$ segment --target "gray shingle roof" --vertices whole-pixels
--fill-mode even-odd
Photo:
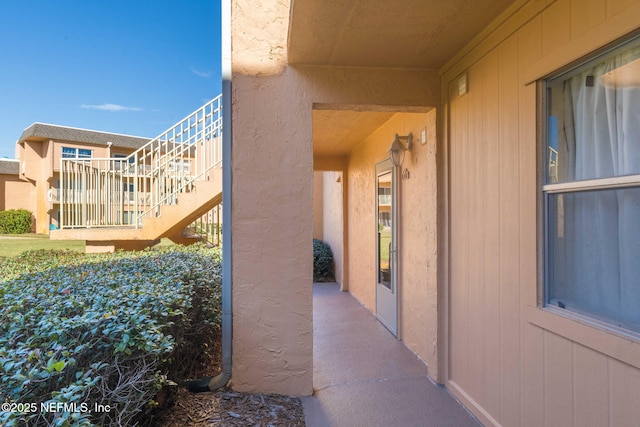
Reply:
[[[146,138],[98,131],[68,127],[41,123],[35,123],[24,130],[18,141],[20,142],[33,137],[40,138],[92,144],[105,145],[109,142],[113,143],[113,147],[119,147],[136,149],[150,141],[150,138]]]
[[[0,159],[0,174],[18,175],[19,173],[19,160]]]

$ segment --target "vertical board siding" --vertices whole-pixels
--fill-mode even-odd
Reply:
[[[469,224],[467,228],[468,238],[468,285],[469,337],[469,349],[477,355],[469,360],[469,384],[471,392],[476,396],[479,401],[483,401],[484,367],[484,361],[485,357],[483,331],[483,315],[481,303],[483,299],[482,279],[476,272],[481,271],[484,260],[482,246],[484,230],[482,226],[484,222],[484,187],[478,187],[472,191],[468,191],[468,208],[465,214]],[[478,82],[477,86],[465,96],[468,107],[467,113],[469,118],[468,127],[468,140],[467,189],[473,188],[473,183],[483,176],[486,168],[486,153],[482,138],[477,138],[484,133],[482,104],[484,89],[482,83],[487,68],[481,63],[469,70],[468,80]]]
[[[536,427],[544,425],[545,416],[544,399],[544,357],[545,353],[544,342],[544,330],[527,323],[523,321],[521,329],[522,339],[521,364],[521,371],[520,410],[521,414],[520,425],[528,427]],[[510,391],[505,389],[505,393]]]
[[[450,317],[452,326],[450,336],[450,353],[449,379],[464,389],[469,389],[469,337],[470,331],[468,273],[467,266],[469,253],[465,250],[458,250],[455,256],[451,256],[451,279],[455,286],[451,286],[450,295]],[[450,150],[452,171],[456,169],[457,173],[451,175],[451,185],[459,190],[451,194],[451,210],[452,220],[456,223],[460,222],[458,216],[465,216],[468,209],[468,202],[465,192],[468,166],[467,168],[468,115],[467,96],[450,105],[451,129],[452,137],[461,143],[451,145]],[[468,224],[462,222],[459,226],[451,229],[451,240],[461,244],[461,248],[467,248],[468,230]],[[457,84],[451,84],[449,91],[451,98],[457,89]]]
[[[483,296],[480,309],[483,315],[483,349],[484,367],[483,371],[484,393],[483,400],[485,409],[499,420],[500,406],[500,307],[500,223],[502,216],[500,209],[500,156],[499,131],[500,127],[499,106],[499,63],[498,51],[494,50],[484,58],[486,68],[485,77],[482,81],[483,89],[483,126],[482,152],[487,164],[483,175],[475,178],[476,185],[484,187],[484,234],[481,248],[475,249],[483,252],[484,262],[481,268],[481,285]]]
[[[605,3],[601,0],[571,0],[571,37],[574,38],[578,37],[597,25],[605,21],[606,15],[606,10]]]
[[[637,2],[637,0],[609,0],[604,3],[606,3],[605,8],[606,18],[608,19],[620,13],[623,13]]]
[[[609,360],[609,387],[610,391],[609,396],[609,426],[613,427],[622,426],[631,426],[640,423],[640,371],[624,363],[614,360]]]
[[[558,0],[542,13],[542,52],[544,56],[556,50],[560,46],[567,44],[571,38],[571,5],[570,0]]]
[[[536,106],[534,102],[525,102],[536,98],[536,88],[534,84],[528,85],[518,84],[519,101],[519,160],[518,164],[520,189],[519,198],[520,208],[519,241],[520,289],[521,307],[525,305],[535,306],[537,302],[537,236],[535,225],[537,220],[537,204],[536,162],[531,160],[537,157],[536,142]],[[536,427],[544,424],[544,402],[541,398],[544,394],[544,364],[543,330],[528,323],[521,318],[520,330],[521,334],[521,381],[520,386],[521,426]],[[523,76],[530,64],[542,56],[542,19],[538,16],[522,28],[518,35],[518,57],[520,82],[524,80]]]
[[[574,369],[573,362],[574,358],[573,353],[573,343],[569,340],[549,332],[545,331],[544,336],[544,370],[545,392],[544,396],[545,410],[545,425],[550,426],[574,426],[573,411],[574,407],[573,396],[574,392],[573,385],[573,373]]]
[[[501,393],[500,418],[503,425],[518,425],[520,418],[520,298],[519,273],[520,269],[519,248],[520,220],[519,197],[520,188],[519,171],[519,156],[518,65],[518,41],[517,37],[512,37],[498,48],[499,58],[499,106],[500,130],[499,134],[500,168],[499,180],[500,193],[507,196],[500,198],[500,327],[500,342],[501,390],[516,390],[511,393]]]
[[[443,76],[448,89],[449,210],[449,378],[452,388],[485,422],[511,426],[617,426],[640,425],[640,370],[528,322],[522,308],[537,306],[538,300],[539,207],[536,84],[526,84],[525,75],[529,66],[557,53],[560,48],[634,5],[637,10],[637,0],[556,0],[539,14],[524,22],[521,28],[467,67],[469,92],[461,97],[456,93],[459,74]]]
[[[608,367],[608,358],[602,354],[578,344],[574,344],[574,390],[575,396],[574,400],[575,426],[607,426],[609,418]]]

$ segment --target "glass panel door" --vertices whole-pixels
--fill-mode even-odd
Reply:
[[[398,303],[397,280],[397,205],[397,196],[396,177],[397,171],[388,159],[376,166],[376,256],[377,260],[376,265],[376,315],[378,319],[393,335],[397,335],[397,307]]]

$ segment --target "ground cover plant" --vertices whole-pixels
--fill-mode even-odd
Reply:
[[[171,246],[139,252],[118,252],[114,254],[86,255],[71,251],[32,251],[15,258],[0,258],[0,400],[9,410],[0,412],[0,425],[113,426],[140,425],[149,420],[160,389],[172,381],[186,379],[201,355],[206,357],[206,344],[219,333],[221,317],[221,267],[219,250],[196,246],[189,247]]]

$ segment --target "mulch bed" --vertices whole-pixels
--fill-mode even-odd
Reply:
[[[226,388],[213,392],[193,393],[182,387],[176,386],[162,391],[156,399],[161,403],[153,415],[154,420],[150,424],[155,427],[248,426],[268,427],[272,426],[305,427],[302,404],[299,398],[279,395],[239,393]],[[218,374],[221,366],[221,348],[220,337],[211,337],[209,342],[203,344],[204,352],[198,355],[191,365],[191,369],[183,374],[191,378],[200,378]]]
[[[156,427],[173,427],[236,426],[257,426],[261,427],[278,426],[305,427],[304,416],[300,399],[296,397],[262,394],[238,393],[225,388],[220,391],[194,394],[180,387],[175,393],[176,399],[175,404],[156,421]]]

